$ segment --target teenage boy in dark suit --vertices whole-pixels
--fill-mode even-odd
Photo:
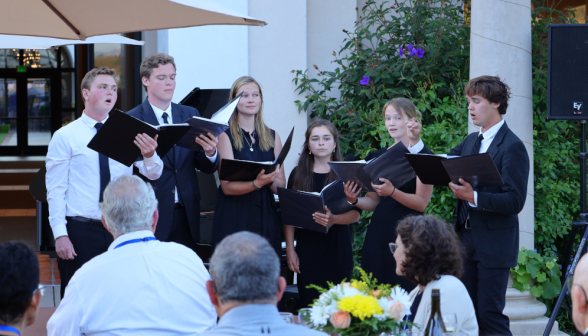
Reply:
[[[203,150],[197,152],[176,146],[162,158],[164,165],[161,177],[155,181],[151,181],[157,197],[160,216],[155,236],[159,240],[179,243],[196,251],[198,242],[200,238],[200,194],[196,172],[196,169],[209,174],[214,173],[218,167],[217,138],[210,134],[201,136],[195,141],[202,146]],[[176,69],[173,57],[166,54],[159,53],[147,56],[141,64],[140,71],[142,82],[148,96],[143,103],[127,113],[152,125],[181,123],[194,116],[200,116],[197,110],[191,107],[179,105],[171,102],[175,88]]]
[[[466,255],[464,262],[464,273],[461,279],[468,291],[474,304],[481,336],[486,335],[511,335],[508,317],[503,314],[508,279],[510,268],[516,266],[519,247],[519,224],[518,215],[523,209],[526,198],[529,173],[529,158],[523,143],[508,127],[502,117],[507,111],[510,89],[500,78],[492,76],[482,76],[470,80],[464,90],[468,103],[468,110],[474,125],[480,127],[480,131],[471,133],[456,147],[451,150],[449,155],[466,156],[483,153],[489,153],[502,177],[504,185],[474,190],[468,182],[460,179],[460,185],[450,182],[449,186],[458,199],[454,215],[456,231],[460,236]],[[414,125],[412,132],[420,134],[420,125]]]

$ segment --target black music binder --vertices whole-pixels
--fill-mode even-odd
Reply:
[[[442,155],[416,154],[406,154],[406,158],[412,166],[422,183],[442,186],[446,186],[451,182],[459,184],[459,177],[471,184],[474,190],[486,187],[495,186],[500,186],[504,184],[503,180],[489,153],[486,153],[467,156],[453,157]]]
[[[321,193],[300,191],[290,189],[278,188],[278,193],[283,223],[294,227],[321,232],[326,234],[330,227],[326,227],[315,222],[312,216],[315,212],[325,214],[325,204],[331,212],[336,215],[345,213],[355,208],[348,203],[344,191],[343,180],[336,180],[323,188]]]
[[[129,167],[135,162],[143,159],[141,152],[134,142],[136,135],[143,132],[153,138],[158,135],[157,141],[158,145],[156,151],[162,159],[176,143],[181,138],[190,130],[191,126],[184,124],[169,124],[154,126],[131,116],[119,110],[115,110],[111,111],[107,120],[87,146],[89,148]]]
[[[371,183],[378,185],[382,184],[378,178],[387,178],[397,189],[415,177],[415,172],[404,155],[410,153],[403,143],[400,142],[390,148],[382,155],[368,162],[363,160],[357,161],[335,161],[327,163],[343,182],[353,181],[365,191],[374,192]]]
[[[184,122],[192,126],[188,132],[177,142],[177,146],[187,148],[196,151],[202,150],[202,147],[194,140],[201,135],[209,133],[217,137],[228,129],[230,119],[236,109],[236,108],[243,93],[241,93],[220,109],[209,119],[201,117],[192,117]]]
[[[234,181],[253,181],[262,170],[265,170],[265,174],[274,172],[278,165],[282,166],[285,159],[290,149],[294,131],[294,127],[293,127],[278,157],[272,162],[258,162],[233,159],[222,159],[219,175],[219,180]]]

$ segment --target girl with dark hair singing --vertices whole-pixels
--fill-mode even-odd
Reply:
[[[396,239],[396,228],[397,222],[408,215],[422,214],[429,203],[434,186],[424,184],[416,177],[403,185],[395,186],[387,179],[380,178],[381,185],[372,185],[376,192],[368,192],[366,197],[358,197],[361,190],[353,183],[346,183],[345,190],[348,201],[362,210],[374,212],[365,237],[362,256],[362,268],[368,273],[372,273],[375,279],[382,283],[394,285],[398,284],[407,291],[411,291],[415,286],[405,278],[396,274],[394,259],[388,250],[389,238]],[[420,122],[421,114],[410,100],[405,98],[396,98],[384,104],[383,113],[386,127],[396,146],[400,141],[413,153],[433,154],[418,137],[414,138],[411,126],[416,120]],[[386,153],[387,148],[383,148],[368,155],[364,160],[368,161]]]
[[[350,280],[353,266],[352,257],[352,241],[350,228],[346,224],[357,222],[360,216],[360,209],[355,209],[339,215],[335,215],[325,206],[325,214],[315,213],[313,217],[316,223],[327,227],[332,226],[327,234],[303,229],[296,231],[297,239],[296,250],[294,246],[294,239],[295,227],[284,225],[287,253],[287,260],[289,268],[298,274],[297,284],[300,297],[300,307],[308,307],[319,294],[317,290],[306,288],[310,284],[326,287],[328,282],[339,283],[345,278]],[[338,143],[338,132],[334,125],[327,120],[317,119],[308,127],[297,167],[292,170],[288,180],[288,188],[311,192],[319,192],[328,184],[338,179],[337,175],[331,171],[328,162],[333,161],[342,161]]]
[[[266,174],[263,169],[254,180],[247,182],[227,181],[221,180],[217,196],[213,226],[212,241],[213,248],[225,237],[233,233],[241,231],[248,231],[256,233],[266,238],[280,256],[282,252],[281,243],[282,239],[277,216],[277,208],[274,197],[277,192],[277,187],[285,187],[285,177],[283,167],[279,167],[272,173]],[[239,78],[234,82],[230,91],[229,101],[235,98],[238,94],[243,93],[235,112],[229,122],[230,128],[218,137],[218,151],[221,159],[235,159],[262,162],[267,161],[274,161],[281,151],[282,145],[279,134],[265,124],[263,118],[263,96],[261,87],[256,80],[248,76],[244,76]],[[223,168],[221,160],[219,171]]]

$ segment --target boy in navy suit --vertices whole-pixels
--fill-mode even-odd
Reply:
[[[158,208],[160,214],[159,221],[155,235],[159,240],[180,243],[196,251],[200,236],[199,232],[200,214],[200,193],[195,169],[211,174],[218,168],[217,138],[210,134],[201,136],[195,140],[204,149],[198,152],[176,146],[163,157],[164,167],[161,177],[157,180],[152,182],[159,204]],[[197,110],[193,108],[176,104],[171,102],[175,89],[176,68],[173,57],[166,54],[159,53],[147,56],[141,64],[140,71],[143,86],[147,92],[147,99],[140,105],[127,113],[152,125],[182,123],[194,116],[200,116]]]
[[[448,185],[458,199],[454,215],[456,231],[460,236],[466,255],[464,259],[464,273],[461,279],[468,291],[474,304],[481,335],[512,335],[509,329],[509,319],[503,313],[510,267],[516,266],[519,247],[519,224],[518,215],[523,209],[526,198],[529,173],[529,158],[523,143],[508,127],[502,117],[507,110],[511,89],[496,76],[482,76],[470,80],[464,90],[468,103],[468,111],[474,125],[480,127],[480,131],[471,133],[456,147],[452,149],[448,155],[461,156],[489,153],[504,181],[504,185],[474,190],[468,182],[460,179],[460,185],[452,183]],[[420,125],[414,125],[411,130],[416,134],[420,133]]]

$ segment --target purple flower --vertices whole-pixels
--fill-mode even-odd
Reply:
[[[417,54],[418,58],[422,58],[424,55],[425,51],[419,47],[420,48],[415,49],[417,50]]]
[[[365,76],[363,76],[361,81],[360,82],[361,85],[367,85],[369,83],[370,79],[369,77]]]
[[[401,45],[399,48],[399,56],[402,57],[403,57],[403,49]]]
[[[407,49],[410,51],[414,50],[413,49],[413,45],[412,44],[408,44],[410,45],[407,45]]]
[[[415,49],[413,48],[410,53],[410,56],[413,57],[417,55],[417,49]]]

